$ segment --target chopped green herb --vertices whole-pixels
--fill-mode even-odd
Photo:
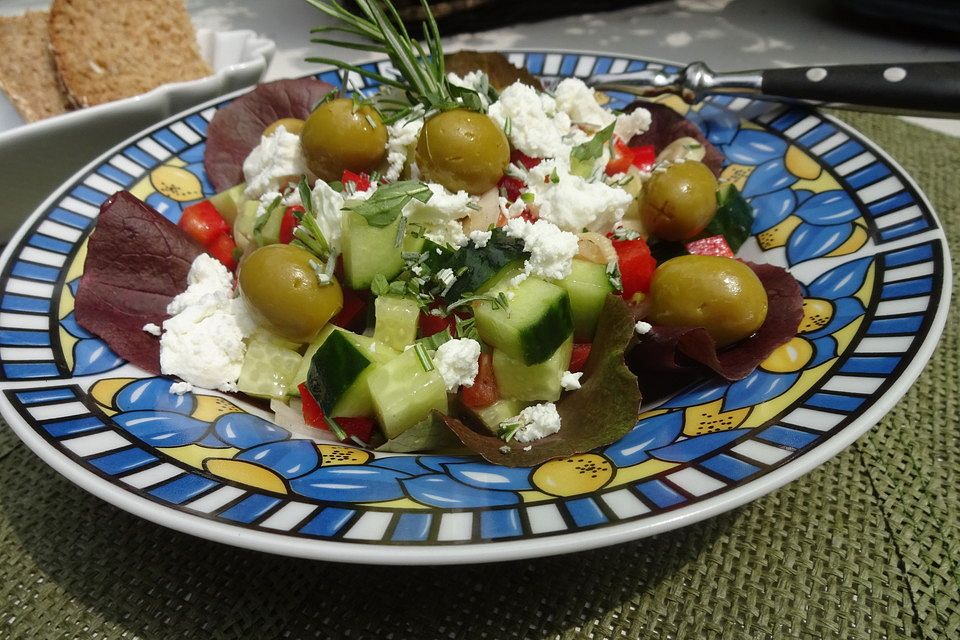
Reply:
[[[331,417],[324,415],[324,420],[330,428],[330,429],[339,440],[344,440],[348,437],[346,433],[340,426],[333,417]]]
[[[560,178],[556,167],[555,166],[549,177],[551,182],[551,183],[556,184],[560,182]]]
[[[401,181],[382,186],[378,189],[365,201],[345,207],[363,216],[371,226],[384,227],[392,223],[401,213],[404,206],[409,202],[414,199],[424,203],[428,202],[432,196],[432,192],[426,184],[418,181]]]
[[[512,422],[504,422],[499,425],[498,433],[498,437],[506,442],[510,442],[518,431],[523,427],[523,423],[518,421]]]
[[[505,135],[509,137],[512,132],[512,118],[508,115],[504,123],[504,131]]]
[[[415,353],[424,371],[427,372],[434,370],[435,367],[424,345],[419,343],[415,343],[414,346]]]
[[[571,173],[585,179],[590,177],[593,173],[593,168],[596,160],[602,157],[604,149],[610,142],[613,133],[615,122],[595,134],[593,138],[573,148],[570,155]]]
[[[531,192],[524,192],[520,194],[520,199],[525,203],[530,204],[535,201],[535,194]]]

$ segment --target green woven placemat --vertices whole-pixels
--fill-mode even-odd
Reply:
[[[8,429],[0,429],[0,637],[21,638],[595,638],[960,638],[960,372],[960,323],[953,314],[939,348],[920,379],[880,424],[834,460],[773,494],[727,514],[681,530],[606,549],[552,558],[471,567],[407,568],[354,566],[290,559],[232,548],[163,529],[113,508],[62,479],[17,441]],[[956,177],[960,143],[886,116],[844,115],[846,119],[890,152],[921,184],[944,222],[954,257],[960,255],[960,188]]]

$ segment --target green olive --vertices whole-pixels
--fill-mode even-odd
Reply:
[[[301,133],[301,145],[309,168],[314,174],[328,182],[340,179],[345,169],[357,173],[373,171],[385,158],[388,135],[386,128],[378,112],[368,105],[357,105],[352,99],[338,98],[321,103],[308,117]]]
[[[768,301],[765,289],[756,274],[745,264],[732,258],[695,255],[684,255],[666,261],[656,269],[652,279],[649,298],[651,304],[649,318],[651,323],[670,326],[704,327],[714,339],[718,347],[730,345],[755,333],[763,323],[767,315]]]
[[[295,246],[283,244],[272,244],[257,249],[244,259],[240,266],[239,281],[241,294],[258,319],[276,334],[295,342],[309,342],[343,306],[343,295],[339,283],[334,279],[328,284],[322,286],[309,262],[316,259],[308,251]]]
[[[717,180],[708,167],[701,162],[690,160],[670,165],[662,172],[655,172],[644,186],[640,217],[647,231],[663,240],[683,241],[694,237],[706,227],[715,215],[717,206],[716,200]]]
[[[305,122],[304,120],[297,118],[290,117],[279,119],[273,122],[265,128],[262,135],[268,136],[275,132],[279,126],[283,126],[287,132],[298,135],[302,132]]]
[[[426,121],[420,135],[416,150],[416,162],[423,176],[429,181],[438,183],[454,192],[462,190],[475,195],[479,195],[493,188],[501,178],[509,163],[510,155],[509,143],[503,131],[486,115],[462,109],[440,112]]]

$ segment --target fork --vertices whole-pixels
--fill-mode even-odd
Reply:
[[[618,74],[598,74],[584,80],[587,84],[601,90],[623,92],[643,97],[672,93],[689,103],[695,103],[712,94],[731,94],[773,101],[868,111],[891,112],[904,115],[918,115],[959,118],[960,114],[960,61],[912,63],[818,66],[757,70],[723,73],[713,72],[704,62],[694,62],[676,72],[654,69]]]

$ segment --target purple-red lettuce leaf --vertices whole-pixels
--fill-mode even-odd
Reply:
[[[96,225],[88,241],[87,254],[75,302],[75,316],[80,325],[102,338],[117,355],[151,373],[159,374],[159,338],[144,331],[143,326],[149,323],[160,325],[168,316],[166,309],[172,299],[187,288],[187,278],[192,262],[203,250],[185,232],[128,192],[120,190],[102,205]]]
[[[258,85],[253,91],[238,98],[224,108],[218,110],[208,127],[206,147],[204,154],[204,165],[208,179],[218,192],[245,181],[242,166],[245,159],[260,142],[263,131],[268,125],[282,118],[294,118],[305,119],[317,103],[334,88],[331,84],[312,78],[300,78],[274,81]]]
[[[635,101],[626,107],[625,111],[629,113],[640,107],[647,109],[651,116],[651,124],[646,132],[634,136],[628,143],[631,147],[653,145],[655,152],[659,154],[662,150],[672,142],[683,137],[690,137],[695,139],[704,147],[705,155],[702,161],[715,175],[720,176],[724,155],[711,143],[696,125],[668,106],[659,103],[643,101]]]
[[[618,440],[634,427],[641,400],[636,378],[624,363],[624,352],[634,335],[634,322],[630,307],[619,297],[610,294],[606,301],[599,321],[590,355],[585,365],[581,389],[566,393],[556,405],[561,418],[561,428],[559,432],[528,444],[529,451],[524,450],[525,445],[516,441],[507,443],[480,427],[475,429],[458,419],[444,415],[444,420],[466,447],[493,463],[510,467],[529,467],[554,458],[566,457],[591,450]],[[507,453],[500,451],[505,445],[511,450]]]
[[[729,381],[743,379],[777,348],[795,336],[803,315],[803,297],[797,281],[784,269],[774,265],[745,262],[756,274],[765,288],[768,299],[768,313],[759,330],[753,335],[718,352],[714,341],[703,327],[669,327],[656,325],[628,351],[627,360],[632,371],[637,374],[640,386],[648,393],[654,388],[662,392],[664,376],[669,376],[675,383],[689,382],[692,375],[711,371]]]

